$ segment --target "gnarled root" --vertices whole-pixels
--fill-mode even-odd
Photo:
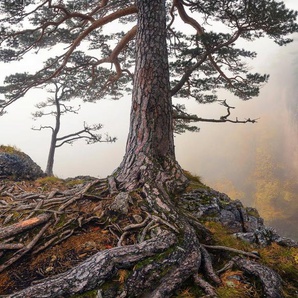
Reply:
[[[203,267],[206,274],[209,279],[213,281],[216,285],[220,285],[221,283],[221,281],[217,274],[214,271],[212,263],[211,258],[207,250],[202,246],[200,248],[202,254],[203,260]]]
[[[273,270],[257,262],[246,259],[240,257],[236,257],[232,259],[236,266],[247,274],[253,276],[257,278],[261,281],[264,294],[265,297],[270,298],[279,298],[283,297],[282,292],[282,285],[280,276]]]
[[[58,275],[52,278],[48,278],[37,284],[16,293],[4,297],[14,298],[35,297],[49,297],[51,298],[71,295],[84,292],[98,287],[115,274],[117,269],[131,267],[139,261],[164,251],[174,245],[177,240],[176,236],[173,233],[167,232],[159,236],[143,242],[144,243],[121,247],[117,247],[99,252],[88,259],[79,265],[64,273]]]
[[[248,275],[251,275],[260,280],[266,297],[281,297],[281,279],[274,271],[252,260],[260,258],[256,254],[228,247],[215,245],[208,245],[213,235],[197,219],[181,206],[177,208],[176,201],[165,189],[161,183],[151,184],[145,183],[142,188],[129,193],[125,192],[119,193],[116,182],[112,179],[91,183],[70,194],[64,193],[56,197],[49,195],[49,199],[42,203],[44,213],[40,215],[34,215],[42,206],[37,203],[31,203],[29,212],[32,221],[38,219],[39,231],[33,239],[24,243],[12,243],[10,238],[13,225],[2,229],[3,242],[1,248],[6,254],[9,247],[19,250],[9,259],[0,266],[4,270],[26,253],[28,255],[30,251],[35,254],[71,235],[74,229],[67,228],[74,222],[80,227],[93,219],[100,220],[98,224],[108,237],[110,231],[116,241],[111,245],[117,245],[117,237],[119,246],[99,251],[78,265],[65,272],[45,279],[16,293],[1,297],[17,298],[36,297],[66,297],[92,290],[99,290],[101,296],[106,298],[115,297],[140,297],[163,298],[172,296],[187,283],[192,280],[195,287],[200,288],[200,293],[204,292],[211,297],[217,297],[216,287],[224,286],[224,276],[219,274],[235,266]],[[213,256],[221,251],[241,255],[241,257],[228,257],[228,266],[219,271],[215,272]],[[127,203],[125,208],[115,203],[120,197],[122,201],[127,197]],[[56,228],[41,241],[41,237],[50,226]],[[59,220],[61,213],[68,220],[61,227],[56,223],[63,223]],[[33,228],[26,219],[17,224],[21,225],[25,222],[29,230]],[[98,217],[95,212],[96,208],[102,209]],[[10,211],[10,207],[5,205],[4,212]],[[22,208],[23,203],[13,203]],[[114,279],[118,271],[119,280]],[[86,202],[79,208],[85,197]],[[139,217],[137,222],[132,214]],[[124,270],[126,275],[120,275]]]
[[[198,241],[192,228],[186,225],[185,228],[185,233],[182,241],[175,246],[171,251],[137,270],[135,270],[131,277],[127,281],[127,292],[129,297],[140,297],[141,292],[143,295],[143,290],[147,289],[147,297],[155,297],[153,298],[162,297],[170,297],[181,285],[184,281],[194,274],[198,272],[200,266],[201,260]]]
[[[209,283],[202,278],[197,274],[196,274],[193,276],[195,284],[199,286],[199,287],[203,289],[206,294],[211,297],[217,297],[217,295],[214,287]]]

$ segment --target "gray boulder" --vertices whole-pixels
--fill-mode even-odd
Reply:
[[[264,225],[264,220],[261,218],[256,209],[249,207],[245,208],[239,200],[232,200],[225,194],[216,191],[210,188],[200,188],[184,194],[179,199],[178,203],[180,207],[187,210],[196,218],[203,221],[212,221],[219,222],[230,231],[232,235],[245,241],[263,246],[266,246],[274,242],[284,246],[294,247],[298,247],[298,243],[295,241],[288,238],[282,237],[273,229]]]
[[[110,210],[113,211],[118,212],[122,214],[127,215],[129,211],[129,204],[132,204],[132,201],[130,195],[126,192],[120,192],[115,198],[112,204],[111,203]]]
[[[0,146],[0,178],[3,179],[7,178],[18,181],[19,180],[34,180],[38,178],[46,176],[39,166],[26,154],[17,150],[11,150],[11,147]],[[5,150],[6,148],[10,148],[10,150]]]

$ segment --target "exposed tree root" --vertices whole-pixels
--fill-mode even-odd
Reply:
[[[10,259],[0,266],[0,272],[1,272],[12,264],[18,260],[32,249],[41,237],[46,230],[51,224],[53,223],[49,222],[45,224],[38,233],[27,245],[16,252]]]
[[[192,228],[185,222],[184,227],[185,234],[182,243],[176,246],[176,251],[174,251],[175,256],[174,260],[175,264],[171,270],[161,279],[159,286],[155,289],[151,295],[151,297],[170,297],[181,285],[184,281],[194,274],[198,272],[201,264],[201,255],[199,249],[199,243],[197,238]]]
[[[203,267],[205,272],[207,276],[212,281],[217,285],[221,285],[221,281],[217,274],[215,272],[213,268],[212,261],[210,256],[206,249],[202,246],[200,248],[202,254],[203,260]]]
[[[123,247],[118,247],[99,252],[79,265],[68,271],[52,278],[48,278],[37,284],[23,290],[17,293],[6,296],[12,298],[37,297],[47,297],[51,298],[71,295],[84,292],[98,287],[114,275],[119,268],[125,268],[133,266],[136,262],[164,251],[173,245],[177,240],[176,236],[172,233],[167,232],[163,234],[142,243]]]
[[[281,278],[272,270],[250,259],[258,259],[259,255],[230,247],[209,244],[212,236],[208,229],[186,210],[175,207],[175,202],[163,189],[161,185],[150,186],[145,183],[142,188],[128,193],[117,191],[115,179],[110,179],[111,183],[106,180],[94,181],[67,191],[52,191],[46,193],[22,195],[20,190],[6,190],[4,203],[0,206],[2,218],[9,218],[13,223],[0,229],[1,238],[0,249],[4,254],[5,260],[0,266],[0,271],[4,270],[27,254],[36,256],[42,251],[63,242],[77,230],[93,221],[116,239],[113,248],[101,250],[79,264],[60,274],[48,277],[18,292],[3,297],[17,298],[22,297],[66,297],[91,290],[100,290],[102,297],[172,297],[187,280],[191,280],[203,292],[211,297],[217,297],[216,288],[222,286],[221,273],[236,266],[246,274],[261,280],[265,297],[281,297]],[[225,260],[229,265],[216,272],[213,255],[222,251],[243,255]],[[129,272],[116,288],[113,283],[101,290],[101,286],[114,280],[118,271],[123,269]],[[20,213],[19,221],[10,216],[12,208]],[[134,209],[138,217],[137,223],[131,218],[132,209]],[[120,206],[115,202],[120,198],[128,201]],[[9,252],[15,250],[14,254]]]
[[[257,278],[261,281],[265,297],[270,298],[279,298],[283,297],[282,290],[282,285],[280,276],[273,270],[261,264],[251,260],[245,259],[238,257],[233,259],[235,264],[238,268],[242,270],[249,275],[253,276]]]
[[[202,245],[203,247],[215,250],[220,250],[227,251],[243,255],[256,259],[257,259],[260,257],[255,253],[248,252],[233,248],[224,246],[206,245]]]
[[[211,297],[218,297],[216,293],[215,288],[209,283],[202,278],[197,274],[193,274],[195,275],[193,276],[195,284],[196,284],[201,288],[202,288],[207,295]]]
[[[8,245],[18,250],[10,257],[6,254],[6,261],[0,265],[0,273],[34,248],[35,254],[51,245],[56,245],[70,236],[76,227],[81,227],[85,224],[91,221],[100,220],[100,216],[91,215],[87,212],[82,212],[82,210],[74,210],[76,202],[84,199],[84,196],[93,185],[98,185],[104,193],[108,187],[106,180],[96,180],[84,185],[80,185],[69,190],[60,192],[56,190],[47,193],[43,192],[37,193],[33,193],[27,192],[17,184],[10,186],[9,189],[2,192],[1,196],[6,198],[0,206],[1,218],[5,218],[2,223],[7,225],[0,229],[0,240],[3,240],[0,244],[0,250],[7,250]],[[41,229],[36,233],[32,233],[33,228],[43,225]],[[15,223],[8,225],[12,221],[16,221]],[[52,231],[47,231],[50,226]],[[2,190],[6,189],[4,184]],[[28,239],[33,235],[32,240]]]
[[[50,214],[41,214],[33,218],[27,219],[11,225],[7,227],[0,228],[0,239],[2,239],[16,235],[23,232],[24,231],[31,229],[46,222],[51,218]]]

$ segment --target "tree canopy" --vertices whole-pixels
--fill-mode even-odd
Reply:
[[[199,129],[190,123],[201,121],[243,123],[250,122],[255,123],[255,119],[236,120],[231,119],[231,108],[226,99],[218,98],[217,91],[224,88],[245,101],[258,95],[261,87],[268,79],[269,75],[250,72],[247,61],[256,57],[257,53],[241,46],[241,40],[250,42],[266,36],[279,45],[285,45],[293,40],[287,36],[298,31],[297,12],[286,8],[283,2],[272,0],[236,0],[200,1],[183,0],[161,1],[158,8],[153,5],[154,14],[141,16],[139,5],[142,1],[108,0],[96,1],[44,1],[30,0],[18,2],[6,1],[1,5],[1,38],[0,61],[7,62],[20,61],[30,53],[35,53],[38,59],[44,59],[43,65],[35,72],[18,73],[7,76],[0,92],[5,94],[6,100],[0,107],[3,114],[6,107],[25,95],[31,89],[45,87],[52,79],[70,82],[65,99],[77,97],[85,101],[95,101],[108,96],[118,98],[125,93],[132,92],[132,102],[130,129],[124,160],[120,166],[123,170],[130,160],[138,160],[133,178],[128,179],[128,172],[133,173],[130,168],[119,172],[119,180],[139,180],[139,176],[148,176],[139,173],[143,163],[149,164],[139,153],[147,151],[144,156],[150,155],[161,168],[156,172],[177,168],[174,150],[173,125],[178,133],[188,130],[195,131]],[[173,98],[192,98],[199,103],[220,102],[228,112],[218,119],[206,119],[186,111],[183,103],[173,104]],[[144,29],[140,29],[140,19],[144,19]],[[170,176],[182,176],[170,171]],[[159,22],[160,26],[155,26],[153,22]],[[145,142],[150,145],[146,150]],[[132,157],[136,151],[138,156]],[[169,158],[168,164],[163,163]]]
[[[43,49],[53,50],[41,69],[34,73],[29,72],[10,75],[5,80],[5,85],[0,88],[0,92],[6,95],[6,105],[10,104],[27,93],[32,88],[42,86],[49,80],[57,76],[68,77],[74,87],[68,95],[86,100],[97,100],[108,94],[118,98],[125,92],[130,91],[133,77],[135,57],[135,37],[137,30],[136,20],[137,8],[134,1],[50,1],[23,0],[25,1],[5,1],[1,7],[1,43],[0,58],[2,62],[20,61],[30,52],[36,53],[38,59],[43,56]],[[166,1],[167,11],[167,43],[170,62],[171,96],[186,98],[190,97],[201,103],[209,103],[218,100],[216,91],[222,88],[227,89],[237,96],[245,100],[258,95],[260,86],[268,80],[268,75],[250,72],[245,61],[256,57],[256,53],[241,47],[239,40],[252,41],[265,36],[273,39],[278,45],[285,45],[292,40],[286,36],[297,31],[296,17],[298,12],[287,9],[283,2],[263,0],[179,1],[181,0]],[[176,106],[174,115],[177,121],[205,121],[197,115],[189,115],[180,106]],[[115,25],[109,30],[105,29],[110,23]],[[228,117],[222,117],[219,122],[225,122]]]

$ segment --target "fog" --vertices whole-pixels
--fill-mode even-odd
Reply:
[[[298,221],[298,140],[297,136],[298,128],[298,42],[296,37],[295,42],[286,47],[279,47],[269,40],[258,41],[249,46],[258,52],[258,56],[251,64],[252,70],[270,74],[270,80],[262,89],[259,97],[245,102],[232,97],[229,93],[221,93],[221,99],[226,99],[229,104],[236,107],[231,114],[232,118],[245,119],[245,118],[258,119],[257,123],[235,124],[199,123],[200,133],[186,133],[175,137],[177,159],[183,168],[201,177],[204,183],[220,191],[226,192],[233,199],[240,199],[245,205],[256,207],[269,225],[276,227],[283,234],[298,239],[297,225]],[[101,123],[105,126],[100,133],[117,137],[117,142],[112,144],[100,143],[88,146],[82,141],[59,148],[55,156],[54,172],[56,176],[63,178],[87,175],[98,177],[105,177],[113,172],[120,163],[124,154],[130,113],[130,96],[128,95],[117,101],[106,99],[94,104],[84,103],[78,115],[65,116],[62,120],[62,134],[79,130],[85,120],[88,124]],[[30,113],[35,110],[34,105],[46,98],[46,93],[41,90],[28,93],[25,97],[9,107],[6,114],[0,118],[0,143],[17,147],[29,155],[38,164],[45,169],[50,140],[50,131],[33,131],[31,126],[48,125],[54,121],[49,117],[34,122]],[[187,99],[186,105],[190,113],[197,113],[201,116],[217,117],[226,113],[224,106],[214,105],[199,105]],[[33,56],[20,64],[1,64],[0,80],[15,70],[31,70],[39,65],[38,56]],[[298,4],[296,0],[285,1],[290,7],[298,9]],[[79,100],[74,105],[82,104]]]
[[[297,226],[298,222],[298,125],[298,54],[297,49],[298,43],[297,40],[287,48],[280,48],[270,57],[264,58],[267,62],[260,67],[271,75],[269,83],[263,88],[259,97],[247,102],[230,99],[229,103],[233,103],[236,108],[233,112],[234,117],[243,118],[259,118],[257,124],[216,124],[204,123],[200,124],[201,131],[197,134],[186,134],[177,138],[177,157],[183,167],[200,176],[206,184],[228,194],[234,199],[239,199],[246,205],[256,207],[268,224],[276,228],[285,235],[298,238]]]

